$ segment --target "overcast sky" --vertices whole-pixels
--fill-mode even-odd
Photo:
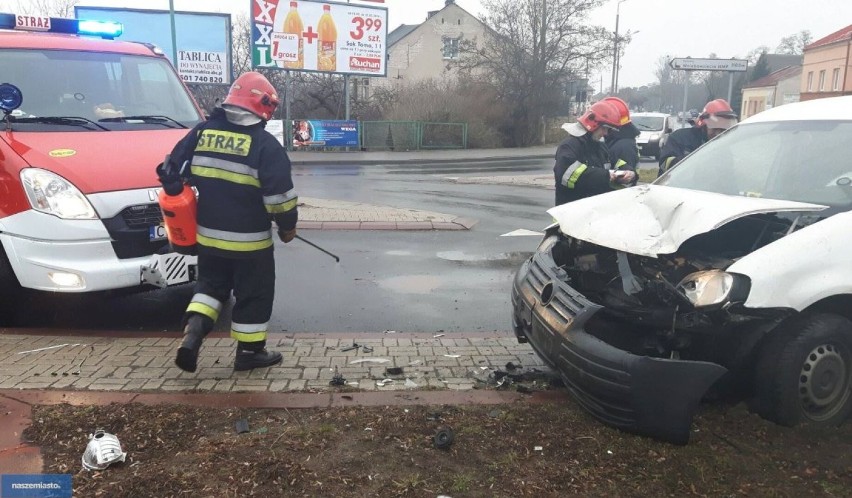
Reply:
[[[815,40],[852,24],[852,0],[622,0],[619,9],[619,33],[634,32],[633,40],[623,53],[618,87],[637,86],[654,82],[654,67],[661,56],[703,58],[715,53],[724,58],[743,57],[754,48],[765,44],[773,51],[783,37],[808,29]],[[390,31],[401,24],[418,24],[424,21],[428,11],[442,8],[446,0],[386,0],[384,6],[388,8]],[[173,0],[175,9],[185,11],[230,12],[234,14],[247,13],[251,0]],[[168,10],[169,0],[82,0],[79,5],[160,9]],[[592,14],[592,22],[614,31],[618,0],[610,0]],[[477,17],[483,13],[480,0],[456,0],[457,4]],[[592,75],[592,82],[598,89],[602,75],[604,89],[610,85],[611,65]],[[3,0],[0,6],[15,5],[15,0]],[[365,5],[382,5],[377,3],[360,2]]]

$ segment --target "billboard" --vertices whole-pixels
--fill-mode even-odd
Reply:
[[[177,54],[178,61],[172,60],[174,56],[171,34],[171,22],[169,10],[144,10],[98,7],[75,6],[75,17],[79,19],[116,21],[123,24],[124,32],[118,39],[126,41],[137,41],[151,43],[161,48],[177,69],[180,76],[186,83],[221,84],[230,85],[232,78],[232,64],[231,21],[230,14],[175,12],[175,23]]]
[[[382,7],[370,7],[361,5],[303,0],[294,1],[282,0],[251,0],[252,60],[253,67],[346,74],[365,76],[386,76],[387,44],[387,9]]]
[[[358,121],[352,120],[297,120],[292,122],[293,136],[293,146],[297,148],[309,146],[336,147],[359,147]]]

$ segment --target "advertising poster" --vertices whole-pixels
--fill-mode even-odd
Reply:
[[[333,147],[359,147],[358,121],[352,120],[293,120],[293,146],[297,148],[310,146]]]
[[[273,68],[366,76],[386,76],[386,66],[387,12],[385,8],[331,2],[270,0],[252,0],[252,55],[253,67]]]
[[[99,7],[75,6],[75,17],[79,19],[113,21],[123,23],[124,31],[118,40],[150,42],[161,48],[177,70],[181,78],[187,83],[231,84],[231,14],[175,12],[175,24],[177,61],[173,60],[174,56],[171,34],[170,11]]]

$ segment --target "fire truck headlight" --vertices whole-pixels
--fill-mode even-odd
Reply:
[[[37,168],[27,168],[21,171],[21,179],[31,206],[35,210],[56,216],[63,219],[98,219],[95,211],[91,204],[83,194],[71,183],[57,174]]]

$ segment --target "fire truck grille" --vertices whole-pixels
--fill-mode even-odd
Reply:
[[[153,225],[157,225],[163,221],[161,210],[157,204],[148,204],[146,205],[140,205],[130,206],[124,209],[120,214],[127,227],[131,229],[147,228]]]

